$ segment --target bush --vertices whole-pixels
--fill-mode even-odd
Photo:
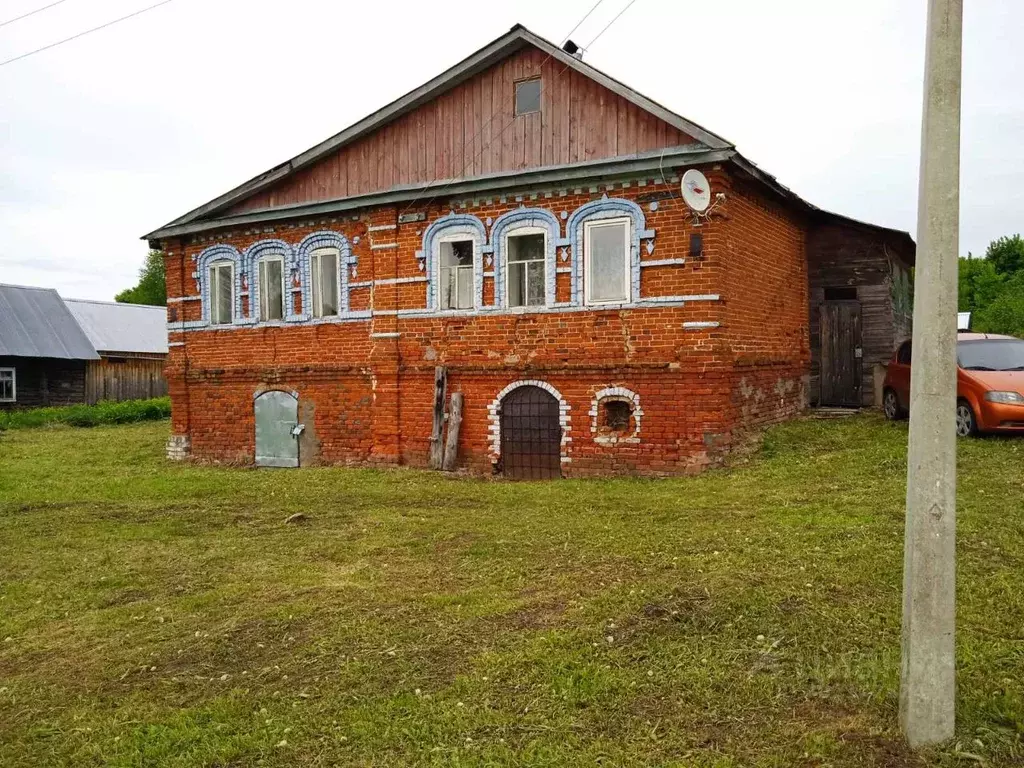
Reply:
[[[30,428],[59,424],[77,427],[90,427],[105,424],[119,424],[162,419],[170,416],[170,398],[164,397],[153,399],[117,402],[109,401],[100,402],[95,405],[78,405],[0,412],[0,429]]]

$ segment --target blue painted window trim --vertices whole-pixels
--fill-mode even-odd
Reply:
[[[644,239],[653,239],[656,231],[647,229],[644,215],[640,206],[632,201],[620,198],[604,198],[592,201],[581,206],[569,216],[567,223],[567,232],[571,246],[572,288],[571,304],[580,305],[585,303],[583,284],[584,250],[584,225],[588,222],[603,219],[629,217],[632,221],[630,236],[630,273],[629,277],[630,291],[629,303],[640,301],[640,242]]]
[[[232,323],[223,326],[244,324],[242,313],[242,288],[243,258],[239,251],[232,246],[224,244],[217,244],[204,249],[196,258],[196,269],[194,276],[200,288],[202,309],[202,319],[205,324],[210,324],[211,318],[211,303],[209,273],[209,269],[212,264],[219,262],[229,262],[233,264],[233,300]]]
[[[243,268],[247,276],[249,291],[249,315],[246,322],[254,324],[277,324],[282,321],[261,321],[259,315],[260,303],[258,262],[269,257],[280,257],[284,264],[283,277],[285,291],[284,302],[284,314],[286,321],[294,318],[294,295],[290,289],[292,281],[291,276],[295,260],[293,246],[281,240],[273,239],[259,241],[248,247],[242,254]]]
[[[478,217],[468,214],[452,214],[437,219],[426,228],[423,235],[422,248],[416,255],[428,278],[426,307],[435,311],[452,311],[440,309],[440,296],[439,292],[440,270],[439,248],[442,239],[463,236],[473,241],[474,283],[474,309],[457,310],[461,313],[469,313],[482,307],[483,265],[483,253],[488,240],[485,225]]]
[[[342,234],[329,230],[321,230],[306,236],[296,247],[296,269],[299,271],[303,309],[302,314],[289,319],[304,320],[313,318],[312,309],[312,292],[311,257],[313,251],[322,248],[334,248],[338,249],[339,291],[339,316],[346,316],[350,311],[350,288],[351,268],[358,265],[358,257],[353,255],[350,241]],[[316,318],[321,321],[326,318]]]
[[[556,256],[558,248],[568,244],[561,236],[561,225],[554,213],[545,209],[523,207],[508,212],[498,217],[492,225],[490,238],[494,256],[494,277],[495,281],[494,304],[499,307],[506,307],[506,290],[507,256],[504,252],[507,236],[514,236],[517,229],[530,228],[540,228],[545,230],[545,306],[552,306],[556,300]]]

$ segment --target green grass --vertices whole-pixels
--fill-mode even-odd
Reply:
[[[521,484],[460,479],[425,472],[330,469],[256,471],[165,463],[166,423],[10,431],[0,436],[0,761],[5,765],[718,766],[1020,765],[1024,758],[1024,441],[989,439],[960,442],[958,740],[942,750],[913,754],[902,745],[897,723],[905,428],[865,417],[838,422],[800,421],[769,432],[761,455],[737,468],[671,481],[616,480]],[[297,511],[310,517],[305,525],[284,524]]]
[[[0,430],[60,425],[79,427],[89,427],[107,424],[121,424],[165,419],[170,416],[170,397],[152,399],[116,402],[112,401],[103,401],[93,405],[77,405],[39,408],[23,410],[0,411]]]

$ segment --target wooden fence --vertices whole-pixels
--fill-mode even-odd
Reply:
[[[85,397],[88,405],[104,400],[119,401],[159,397],[167,394],[167,384],[163,371],[165,363],[165,356],[142,357],[138,356],[119,356],[115,354],[103,354],[100,360],[88,362],[86,368]]]

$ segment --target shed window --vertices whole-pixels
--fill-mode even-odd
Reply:
[[[622,302],[629,299],[629,243],[630,219],[614,219],[589,222],[585,225],[584,249],[585,253],[585,295],[587,304]]]
[[[517,82],[515,88],[515,112],[516,116],[530,113],[539,112],[541,108],[541,81],[539,77],[527,80]]]
[[[0,402],[15,402],[16,398],[16,377],[14,368],[0,368]]]
[[[234,295],[234,265],[230,262],[216,262],[209,267],[210,323],[215,324],[230,324],[233,319]]]
[[[824,290],[824,297],[826,301],[837,301],[858,300],[857,291],[856,287],[826,287]]]
[[[474,306],[473,289],[474,266],[473,261],[474,244],[472,240],[453,240],[440,243],[440,309],[470,309]]]
[[[284,263],[282,258],[268,258],[260,261],[258,267],[259,287],[260,321],[283,320],[284,276]]]
[[[311,257],[312,301],[313,317],[324,317],[338,315],[339,277],[338,261],[339,255],[338,250],[334,248],[315,249]]]
[[[507,238],[507,302],[509,307],[534,306],[543,305],[545,301],[545,237],[544,232],[530,232],[511,235]]]

